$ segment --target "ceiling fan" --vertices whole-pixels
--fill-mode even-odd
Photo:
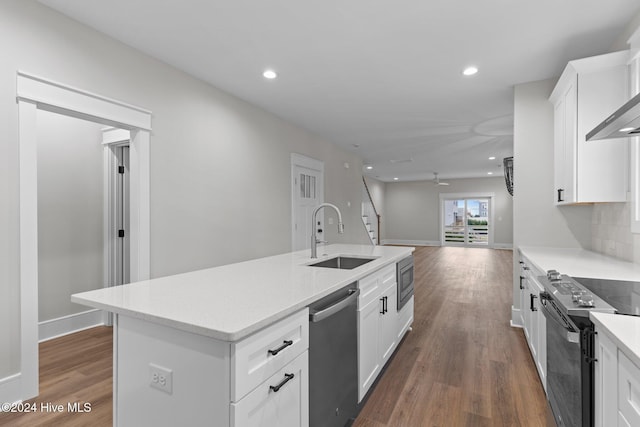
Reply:
[[[434,179],[433,181],[435,185],[443,186],[447,186],[450,184],[446,182],[441,182],[438,176],[438,173],[436,172],[434,172]]]

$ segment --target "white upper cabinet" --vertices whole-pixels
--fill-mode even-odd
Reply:
[[[623,51],[604,55],[577,60],[569,62],[552,93],[550,99],[554,106],[554,199],[556,204],[611,202],[626,202],[628,165],[628,138],[586,142],[585,135],[629,99],[628,78],[629,51]]]
[[[631,158],[630,184],[631,190],[631,229],[633,233],[640,233],[640,137],[636,137],[630,138]],[[629,66],[630,98],[640,93],[640,29],[638,29],[630,39],[629,42],[631,48],[631,52]]]

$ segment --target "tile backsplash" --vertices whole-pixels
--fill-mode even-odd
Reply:
[[[595,204],[592,211],[592,224],[591,228],[592,234],[591,250],[625,260],[640,263],[640,235],[635,235],[631,233],[630,224],[630,203],[604,203],[602,204]]]

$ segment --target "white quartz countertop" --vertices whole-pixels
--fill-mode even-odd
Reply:
[[[599,313],[590,313],[590,317],[597,329],[604,330],[610,337],[616,345],[636,366],[640,366],[640,317],[622,315]]]
[[[398,261],[411,254],[415,248],[383,246],[336,244],[318,248],[318,260],[311,260],[309,249],[217,267],[143,281],[130,284],[75,294],[70,298],[73,302],[127,316],[133,317],[226,341],[236,341],[305,307],[317,300],[385,266]],[[352,270],[312,267],[305,265],[335,256],[346,255],[377,258],[372,261]]]
[[[640,265],[583,249],[567,248],[527,247],[519,247],[522,254],[542,272],[553,269],[573,277],[578,277],[630,281],[640,281]]]

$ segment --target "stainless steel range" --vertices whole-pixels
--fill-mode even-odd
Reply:
[[[593,311],[609,313],[616,313],[615,308],[575,280],[554,270],[549,270],[547,275],[537,277],[546,290],[540,294],[542,310],[546,319],[547,357],[547,393],[556,422],[559,427],[593,427],[593,386],[594,366],[593,325],[589,319],[589,312]]]

